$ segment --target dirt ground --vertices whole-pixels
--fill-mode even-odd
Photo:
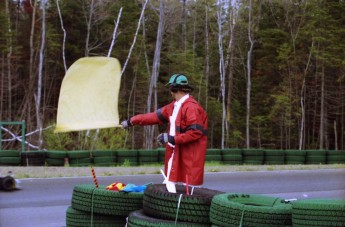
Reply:
[[[7,175],[8,171],[12,171],[16,178],[20,179],[23,178],[40,178],[63,177],[91,176],[91,167],[63,167],[33,166],[0,166],[0,176],[3,176]],[[287,170],[301,170],[324,169],[341,169],[345,168],[345,164],[335,164],[331,165],[261,165],[257,166],[249,165],[234,166],[228,165],[205,165],[205,172],[223,172],[246,171],[264,171]],[[95,172],[97,176],[129,175],[148,174],[159,174],[161,168],[162,170],[164,165],[160,166],[146,166],[124,167],[94,167]]]

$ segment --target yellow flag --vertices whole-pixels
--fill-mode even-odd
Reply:
[[[56,132],[63,132],[115,127],[120,127],[119,123],[118,108],[118,99],[121,77],[121,67],[119,62],[116,58],[102,57],[86,57],[78,60],[69,68],[62,82],[58,104]]]

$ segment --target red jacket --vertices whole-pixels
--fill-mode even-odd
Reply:
[[[172,148],[166,143],[165,162],[165,174],[167,174],[167,164],[173,152],[174,152],[174,156],[169,181],[176,182],[182,182],[186,183],[186,177],[188,177],[188,183],[192,185],[202,185],[203,183],[205,158],[207,145],[207,136],[208,118],[206,113],[198,102],[191,96],[184,102],[182,104],[176,119],[175,126],[176,124],[175,148]],[[132,117],[130,122],[134,125],[148,125],[168,123],[169,125],[169,118],[172,114],[175,101],[174,101],[169,104],[154,112],[145,114],[140,114]]]

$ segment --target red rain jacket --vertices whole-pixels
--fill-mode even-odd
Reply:
[[[204,167],[207,145],[207,136],[208,118],[206,113],[199,103],[191,96],[184,102],[182,104],[176,119],[175,126],[176,124],[175,148],[172,148],[166,143],[165,162],[165,174],[167,175],[168,162],[173,152],[174,152],[174,156],[169,181],[176,182],[187,182],[192,185],[202,185],[204,176]],[[154,112],[145,114],[140,114],[132,117],[130,122],[134,125],[148,125],[168,123],[170,128],[169,118],[172,114],[175,101],[174,101],[169,104]]]

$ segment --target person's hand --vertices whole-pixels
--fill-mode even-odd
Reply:
[[[158,135],[157,138],[158,143],[162,144],[162,145],[168,142],[172,144],[173,145],[175,145],[175,140],[173,136],[168,135],[168,133],[162,133]]]
[[[122,127],[123,129],[127,129],[132,126],[132,124],[130,120],[130,119],[126,120],[125,120],[121,122]]]

